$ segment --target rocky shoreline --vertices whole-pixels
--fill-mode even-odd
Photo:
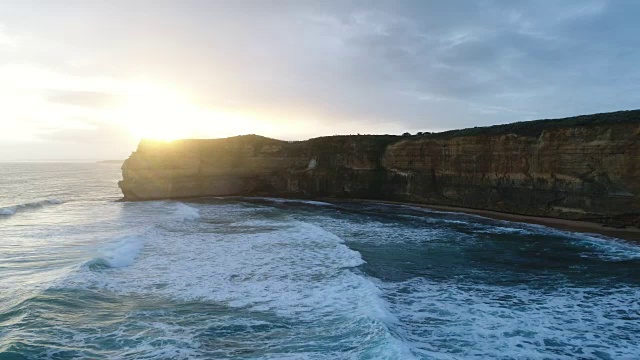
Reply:
[[[612,227],[598,222],[580,221],[546,217],[532,216],[504,213],[494,211],[446,206],[431,205],[427,204],[398,202],[380,201],[374,201],[380,203],[413,206],[439,211],[463,213],[501,220],[541,225],[562,230],[581,233],[590,233],[628,240],[635,241],[640,241],[640,228],[634,226]],[[363,201],[371,201],[369,200],[360,200]]]
[[[620,233],[640,225],[640,109],[554,120],[543,120],[412,136],[374,135],[333,136],[293,142],[282,141],[255,135],[247,135],[223,139],[181,140],[167,143],[143,141],[122,167],[123,179],[119,184],[126,200],[142,200],[236,195],[299,198],[363,199],[471,209],[532,218],[557,219],[610,226],[604,231]]]

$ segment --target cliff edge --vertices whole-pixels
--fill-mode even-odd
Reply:
[[[123,179],[119,184],[126,200],[138,200],[235,195],[308,198],[327,197],[389,200],[490,210],[516,214],[601,222],[616,225],[640,225],[640,109],[551,120],[541,120],[412,136],[371,135],[333,136],[294,142],[288,142],[252,135],[206,140],[181,140],[168,143],[143,141],[122,167]]]

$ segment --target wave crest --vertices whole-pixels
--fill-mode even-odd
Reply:
[[[132,265],[136,258],[139,254],[143,246],[143,242],[141,238],[134,236],[126,236],[116,243],[101,249],[100,252],[100,257],[95,258],[87,263],[87,266],[92,270],[96,270],[106,268],[120,268]]]
[[[178,220],[187,221],[191,221],[199,219],[200,215],[199,210],[183,203],[177,203],[176,208],[173,214]]]
[[[41,208],[45,206],[62,204],[64,201],[57,199],[53,199],[47,199],[39,201],[27,203],[4,207],[0,207],[0,216],[10,216],[15,214],[18,212],[31,209]]]

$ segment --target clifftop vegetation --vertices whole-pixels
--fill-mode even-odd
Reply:
[[[249,143],[260,146],[288,143],[294,146],[304,146],[316,150],[331,151],[343,148],[346,144],[355,139],[371,147],[382,149],[390,144],[407,138],[412,139],[419,138],[442,139],[449,139],[454,137],[475,136],[491,136],[511,134],[530,137],[539,137],[544,130],[589,126],[610,125],[625,123],[640,123],[640,109],[603,113],[555,119],[548,119],[518,122],[506,124],[446,131],[437,133],[421,132],[414,135],[407,133],[400,135],[337,135],[320,137],[299,141],[285,141],[252,134],[216,139],[187,139],[174,141],[168,146],[211,145],[218,143]],[[139,148],[167,147],[167,143],[162,141],[143,140]]]
[[[443,139],[465,136],[475,136],[484,135],[488,136],[497,135],[513,134],[530,137],[539,137],[544,130],[548,130],[564,128],[605,125],[610,125],[624,123],[636,123],[640,122],[640,110],[629,110],[627,111],[621,111],[578,116],[556,119],[549,119],[517,122],[508,124],[469,128],[457,130],[453,130],[437,133],[418,135],[424,137]]]

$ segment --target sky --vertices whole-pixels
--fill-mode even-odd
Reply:
[[[611,0],[503,1],[377,1],[277,0],[231,1],[202,0],[60,1],[0,0],[0,161],[63,159],[124,159],[134,150],[139,139],[212,138],[253,133],[286,140],[303,140],[311,137],[339,134],[400,134],[404,132],[433,131],[640,108],[640,1]]]

